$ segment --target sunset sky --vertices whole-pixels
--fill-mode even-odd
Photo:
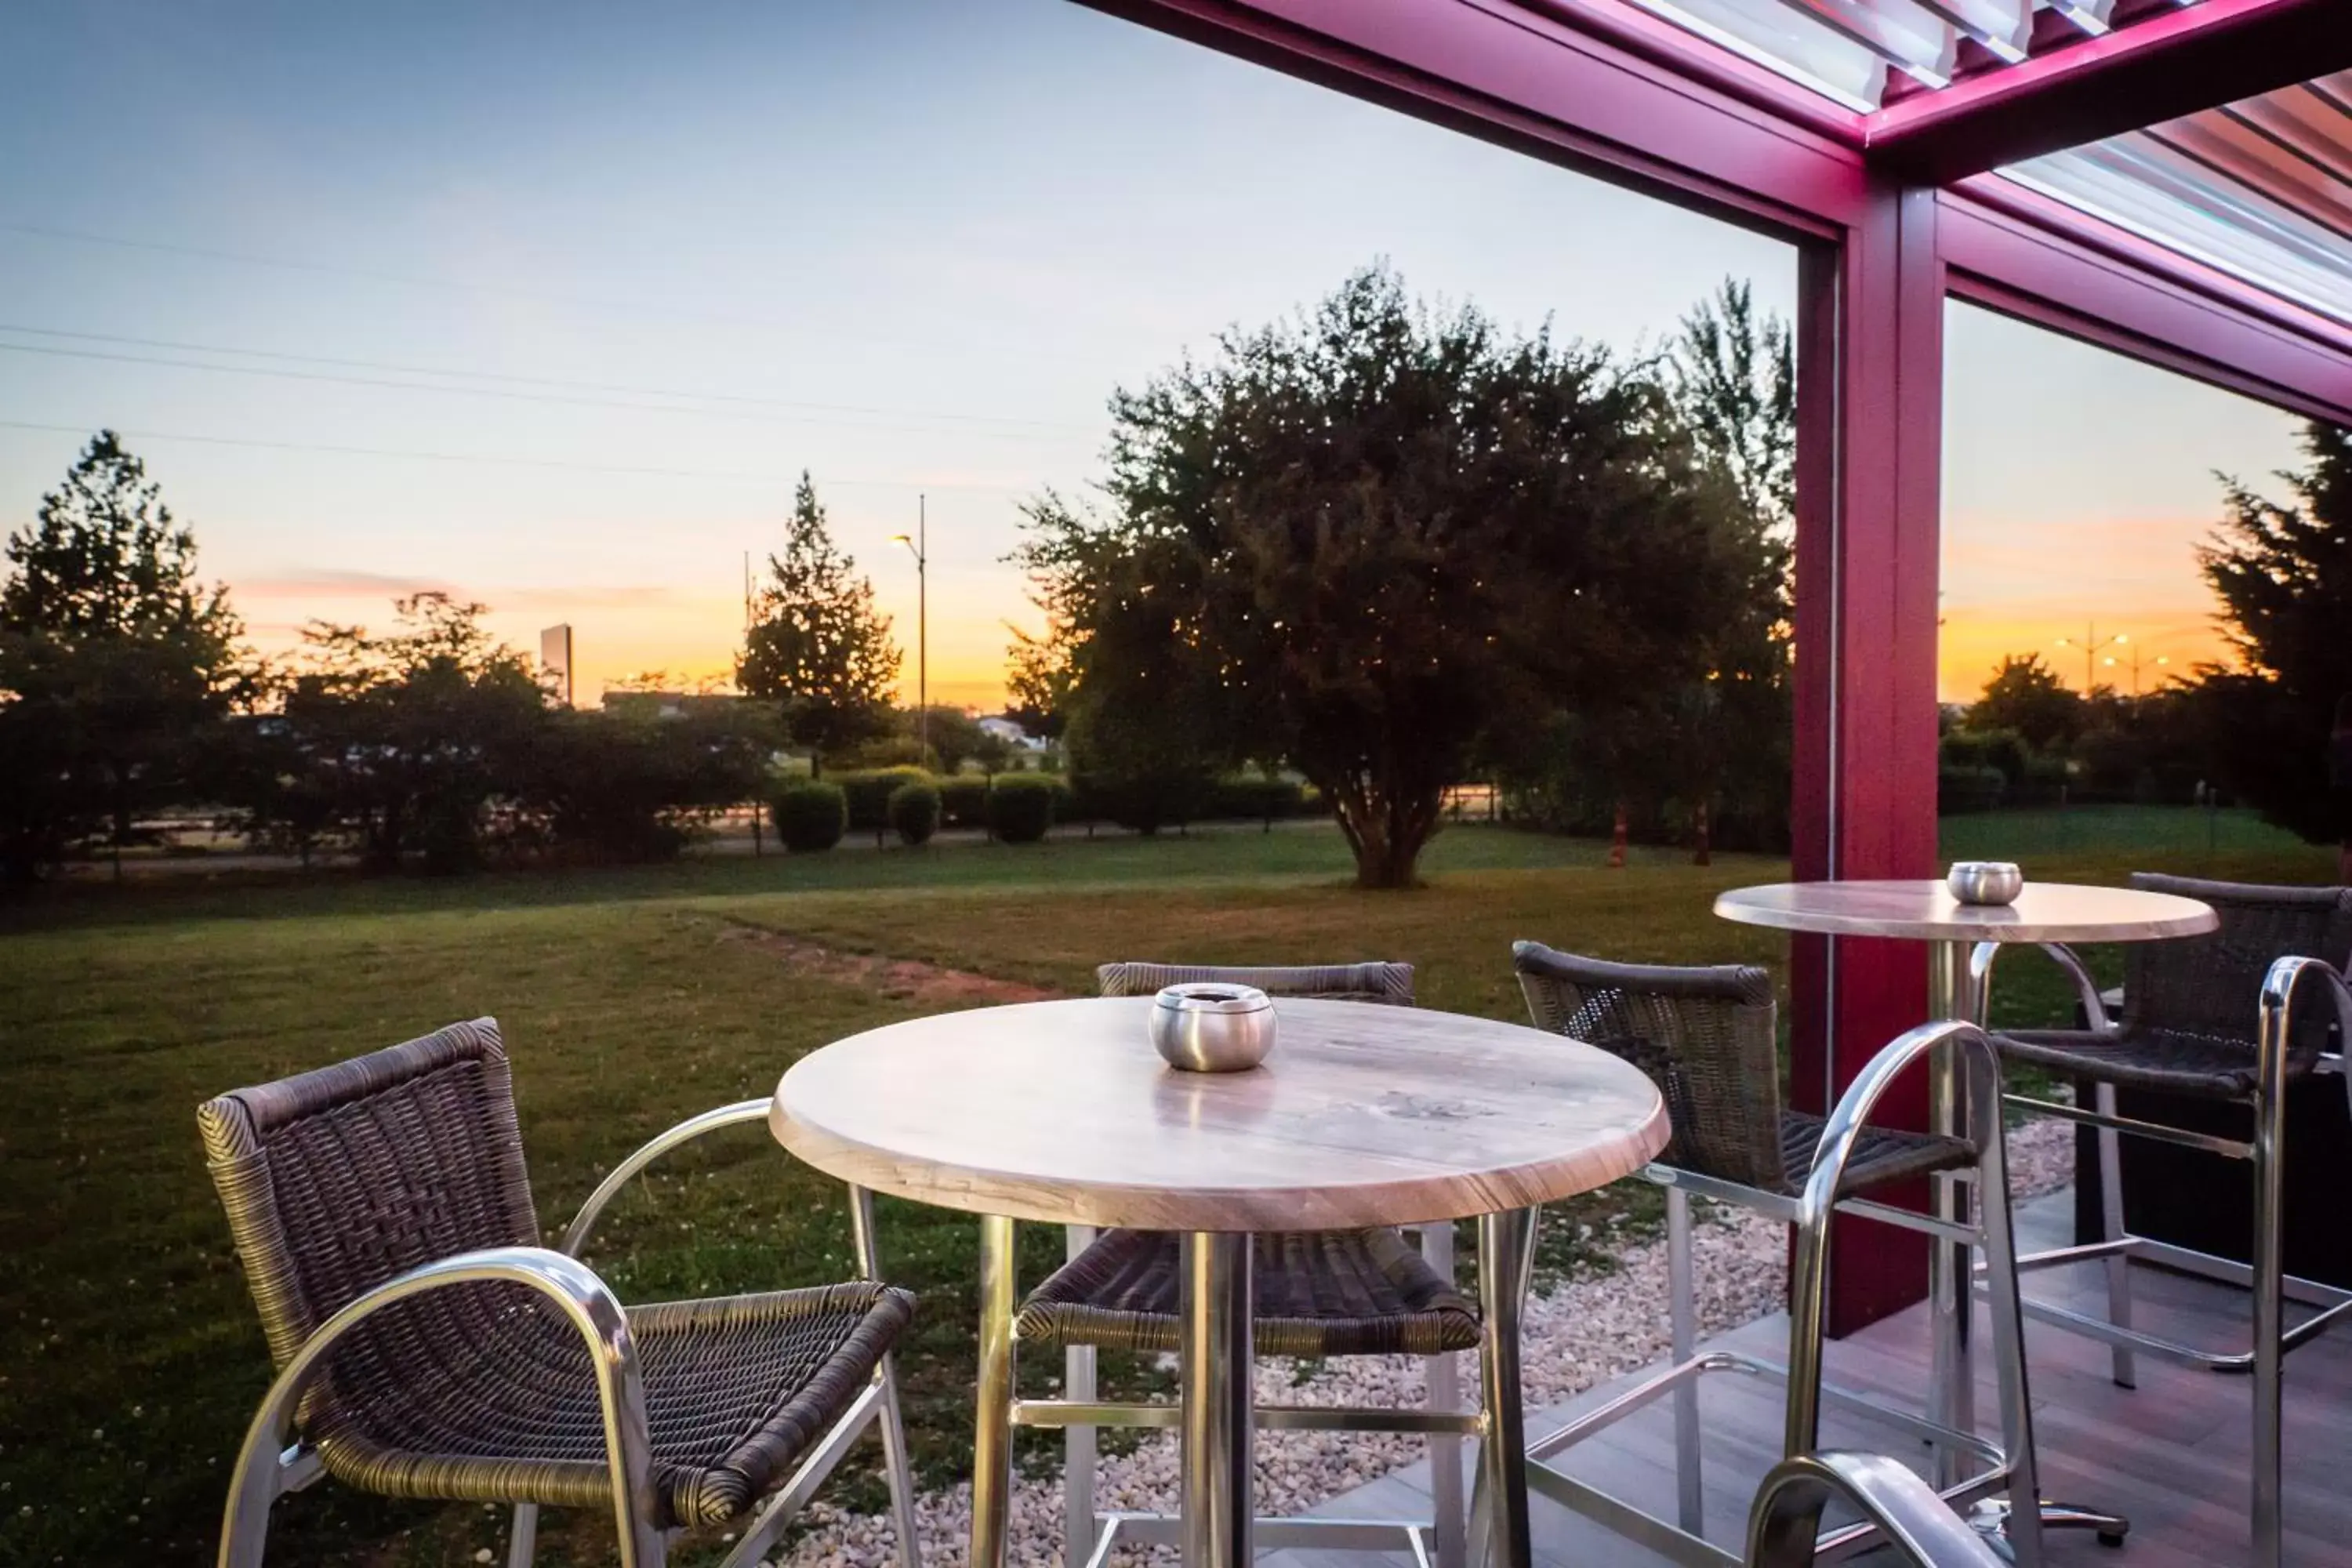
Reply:
[[[1778,245],[1055,0],[392,8],[90,3],[12,14],[0,142],[0,530],[23,526],[92,429],[110,424],[143,456],[265,647],[285,647],[309,617],[382,622],[395,594],[440,585],[490,604],[499,631],[526,647],[548,623],[574,625],[583,700],[628,672],[724,673],[740,634],[743,555],[771,544],[800,469],[812,471],[841,542],[872,576],[914,663],[914,570],[887,542],[929,506],[932,696],[982,706],[999,700],[1006,623],[1034,626],[1010,551],[1019,500],[1046,485],[1081,490],[1097,469],[1106,398],[1237,323],[1262,323],[1385,255],[1420,291],[1474,300],[1501,320],[1643,348],[1727,274],[1788,310],[1794,258]],[[2074,681],[2084,668],[2056,639],[2128,635],[2097,679],[2148,685],[2215,649],[2190,549],[2219,514],[2218,468],[2257,479],[2294,460],[2294,423],[2278,413],[1958,308],[1949,330],[1944,696],[1968,698],[2003,652],[2042,650]]]

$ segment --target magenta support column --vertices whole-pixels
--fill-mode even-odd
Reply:
[[[1793,863],[1799,879],[1929,877],[1937,870],[1937,636],[1944,279],[1937,247],[1935,193],[1875,185],[1843,245],[1808,247],[1801,258]],[[1926,952],[1917,943],[1800,936],[1792,940],[1792,1096],[1797,1108],[1822,1113],[1885,1042],[1927,1017]],[[1833,1237],[1830,1331],[1842,1335],[1923,1298],[1927,1258],[1916,1238],[1868,1221],[1839,1218]],[[1889,1121],[1926,1126],[1925,1075],[1881,1110]]]

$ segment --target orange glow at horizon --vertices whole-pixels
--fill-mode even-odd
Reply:
[[[297,657],[303,626],[315,619],[387,631],[394,622],[393,597],[434,588],[488,604],[485,624],[498,639],[535,657],[541,628],[568,621],[573,628],[573,693],[578,706],[594,707],[608,686],[656,675],[675,689],[729,689],[742,634],[740,599],[668,589],[495,589],[423,581],[349,581],[249,579],[230,584],[232,600],[248,617],[247,635],[260,651],[277,660]],[[1009,636],[999,620],[985,616],[942,616],[935,613],[929,629],[929,701],[986,713],[1000,710],[1005,702],[1004,650]],[[903,706],[917,701],[918,659],[906,626],[893,625],[906,645],[895,699]]]
[[[2071,689],[2105,686],[2124,694],[2152,691],[2175,679],[2189,679],[2200,664],[2234,662],[2215,616],[2216,604],[2200,576],[2195,550],[2211,528],[2210,520],[2191,517],[2113,517],[2026,521],[1980,513],[1948,519],[1943,552],[1937,679],[1939,701],[1973,702],[2006,656],[2038,654]]]

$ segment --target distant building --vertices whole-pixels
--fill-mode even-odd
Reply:
[[[1042,739],[1030,736],[1019,723],[1005,716],[992,716],[980,719],[977,725],[984,733],[995,736],[1019,750],[1029,752],[1043,752],[1048,749],[1047,742]]]

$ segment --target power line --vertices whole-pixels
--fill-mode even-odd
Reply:
[[[437,386],[421,383],[257,365],[219,365],[194,361],[58,346],[0,342],[0,353],[184,369],[219,374],[553,405],[715,418],[770,425],[813,425],[852,429],[937,435],[940,431],[927,426],[803,416],[769,416],[636,401],[578,397],[486,387]],[[972,435],[1014,440],[1066,440],[1070,437],[1040,431],[977,429]]]
[[[763,484],[789,485],[796,481],[798,474],[595,464],[473,453],[454,453],[277,441],[147,430],[120,429],[116,433],[128,438],[303,453],[509,467],[621,475],[715,479]],[[864,479],[820,478],[812,481],[836,488],[879,488],[1016,492],[1031,488],[1024,485],[929,479],[896,480]],[[0,419],[0,428],[86,437],[91,427]]]
[[[826,412],[1028,426],[1091,433],[1093,427],[1067,422],[898,407],[845,405],[513,374],[460,368],[386,362],[0,323],[0,332],[173,351],[267,359],[299,363],[646,396]]]
[[[806,330],[780,321],[544,291],[508,285],[413,274],[128,237],[74,229],[0,221],[0,231],[50,240],[234,263],[283,270],[344,277],[424,289],[488,294],[545,301],[595,311],[699,321],[738,327],[751,326],[766,331],[793,331]]]

